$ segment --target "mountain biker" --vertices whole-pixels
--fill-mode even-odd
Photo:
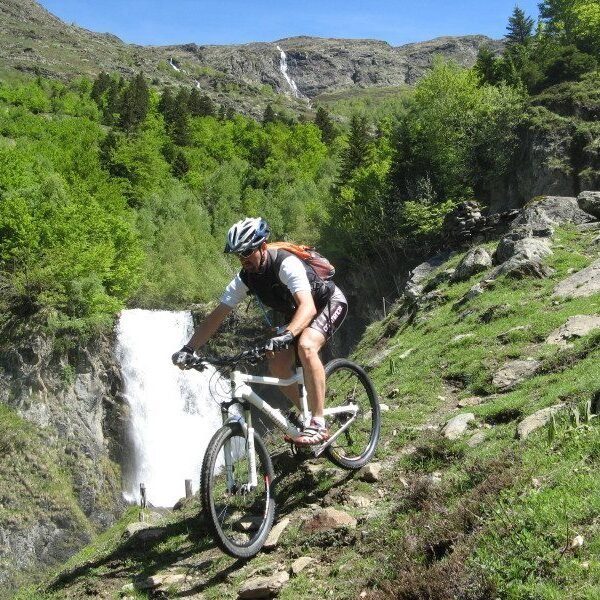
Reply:
[[[225,252],[237,255],[241,263],[241,271],[227,286],[219,304],[197,328],[188,343],[172,356],[174,365],[184,368],[193,358],[193,353],[203,346],[233,309],[250,293],[282,316],[286,324],[282,331],[267,342],[269,368],[274,377],[289,378],[293,375],[296,351],[302,365],[309,407],[312,415],[311,422],[294,441],[298,445],[313,445],[322,443],[330,437],[323,414],[325,395],[325,370],[318,352],[342,323],[347,313],[347,299],[334,282],[321,279],[310,266],[288,250],[268,248],[266,242],[270,234],[269,226],[263,218],[245,218],[229,228]],[[300,405],[298,386],[293,384],[282,389],[287,396],[299,409]]]

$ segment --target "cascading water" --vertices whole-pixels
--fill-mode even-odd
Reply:
[[[298,89],[296,84],[293,79],[289,76],[288,72],[287,61],[287,57],[284,51],[283,51],[278,44],[276,47],[280,54],[280,71],[290,87],[293,95],[298,98],[302,97]]]
[[[140,483],[145,484],[148,502],[155,506],[171,506],[185,494],[185,479],[191,479],[195,490],[198,486],[201,463],[208,441],[221,423],[220,409],[209,393],[209,380],[214,371],[181,371],[172,365],[171,354],[188,341],[193,328],[190,312],[151,311],[135,309],[122,311],[119,319],[117,352],[124,381],[125,394],[130,407],[130,451],[123,468],[125,498],[132,502],[138,502]]]

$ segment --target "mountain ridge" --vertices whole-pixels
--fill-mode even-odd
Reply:
[[[426,41],[394,46],[381,40],[294,36],[274,41],[227,45],[210,45],[193,42],[178,44],[145,46],[127,43],[111,33],[94,32],[74,24],[65,23],[34,0],[0,0],[0,58],[5,72],[18,71],[65,81],[84,76],[93,79],[101,72],[118,73],[128,78],[141,70],[156,86],[189,85],[200,89],[218,103],[248,114],[260,115],[268,103],[279,102],[291,110],[303,112],[310,109],[305,99],[295,97],[280,67],[280,46],[287,54],[288,73],[298,87],[301,96],[314,100],[321,94],[355,89],[396,87],[413,84],[430,68],[434,55],[441,55],[467,67],[474,63],[480,46],[488,46],[495,52],[501,52],[503,43],[481,35],[461,36],[445,36]]]

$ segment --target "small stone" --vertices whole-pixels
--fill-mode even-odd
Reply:
[[[282,587],[289,579],[289,574],[285,571],[281,571],[270,577],[259,577],[250,579],[244,583],[238,592],[238,597],[242,599],[264,598],[268,598],[279,593]]]
[[[581,567],[586,570],[590,568],[590,564],[589,561],[585,561],[581,563]]]
[[[448,439],[453,440],[458,439],[467,429],[469,423],[475,419],[475,415],[472,413],[462,413],[448,421],[441,430],[442,435]]]
[[[409,483],[407,479],[403,477],[401,477],[400,476],[399,481],[405,489],[409,487]]]
[[[290,522],[290,518],[285,518],[272,527],[270,532],[264,545],[264,550],[269,550],[274,549],[277,545],[280,537],[284,530],[286,529]]]
[[[394,436],[394,437],[398,435],[398,430],[396,429],[395,428],[392,432],[392,436]]]
[[[478,431],[467,441],[467,445],[473,448],[478,446],[485,441],[486,433],[483,431]]]
[[[342,511],[330,507],[322,510],[317,513],[309,520],[304,525],[304,530],[310,533],[342,527],[347,527],[351,529],[355,529],[357,525],[356,519],[350,515]]]
[[[359,478],[366,482],[373,483],[379,481],[379,476],[381,469],[381,463],[371,463],[366,465],[360,470],[359,474]]]
[[[520,422],[517,427],[517,437],[520,439],[526,439],[531,433],[547,424],[551,419],[553,414],[556,414],[558,411],[566,409],[564,404],[559,404],[538,411],[527,417]]]
[[[575,549],[579,548],[584,545],[584,540],[583,536],[579,535],[578,535],[573,538],[573,539],[570,544],[570,549]]]
[[[163,578],[162,585],[163,587],[175,586],[182,583],[186,580],[187,576],[182,573],[177,573],[171,574]]]
[[[472,406],[476,406],[482,403],[483,402],[482,398],[474,396],[475,397],[470,397],[459,400],[458,405],[459,408],[463,408]]]
[[[297,559],[292,563],[291,570],[293,575],[298,575],[302,571],[310,564],[316,560],[311,557],[306,556],[302,556]]]
[[[390,406],[384,403],[380,403],[380,411],[382,412],[386,412],[390,410]]]
[[[534,488],[534,489],[538,490],[540,489],[542,484],[541,484],[540,480],[534,477],[531,480],[532,485]]]
[[[446,397],[441,395],[439,395],[438,394],[437,399],[440,401],[444,402],[446,399]]]
[[[348,499],[349,504],[355,507],[360,508],[368,508],[373,503],[370,499],[363,496],[354,496],[350,495]]]

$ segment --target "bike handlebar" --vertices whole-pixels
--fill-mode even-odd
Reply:
[[[207,363],[216,366],[233,366],[243,362],[255,363],[264,358],[268,350],[264,347],[255,347],[230,356],[200,356],[194,357],[194,361],[189,363],[187,366],[188,369],[194,369],[200,371],[204,370]]]

